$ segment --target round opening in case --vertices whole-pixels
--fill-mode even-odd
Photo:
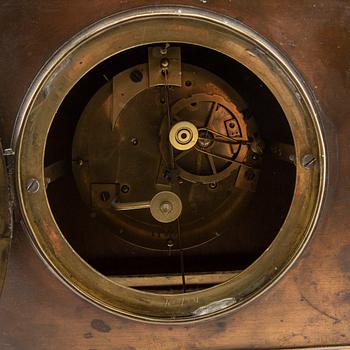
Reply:
[[[311,234],[319,213],[324,189],[325,158],[322,137],[311,98],[293,68],[270,44],[240,23],[201,10],[171,7],[129,12],[104,20],[89,28],[58,51],[40,73],[28,94],[18,120],[18,186],[22,210],[31,236],[42,258],[78,293],[104,309],[139,319],[163,322],[191,321],[209,317],[239,307],[263,292],[285,272],[301,251]],[[28,182],[35,182],[37,190],[32,192]],[[144,28],[142,36],[138,35],[140,27]]]

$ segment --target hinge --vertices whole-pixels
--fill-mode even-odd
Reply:
[[[15,154],[12,149],[8,148],[3,151],[1,141],[0,139],[0,217],[0,294],[2,290],[5,278],[9,254],[13,232],[13,221],[14,195],[14,176]]]

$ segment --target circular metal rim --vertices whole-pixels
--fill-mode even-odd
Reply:
[[[315,227],[324,199],[327,166],[326,159],[325,145],[321,126],[317,116],[317,110],[311,94],[302,79],[288,60],[268,42],[252,30],[239,22],[215,13],[193,8],[170,6],[137,9],[125,12],[105,19],[91,26],[76,36],[64,46],[60,48],[39,73],[29,89],[19,111],[13,136],[12,147],[16,149],[16,182],[21,211],[31,238],[40,256],[44,261],[67,285],[81,296],[108,311],[124,315],[132,318],[152,322],[167,322],[173,323],[181,321],[194,321],[218,315],[246,304],[270,288],[290,267],[297,258],[308,241]],[[260,60],[272,60],[275,69],[279,69],[279,74],[284,75],[283,83],[291,83],[291,89],[295,89],[294,93],[301,106],[310,119],[315,132],[315,140],[317,148],[319,172],[317,176],[318,183],[314,207],[309,216],[305,231],[297,245],[293,249],[293,253],[281,268],[276,270],[269,282],[263,284],[263,288],[255,289],[243,300],[232,300],[227,303],[227,298],[223,299],[225,307],[221,308],[219,304],[214,307],[213,302],[207,304],[209,311],[196,317],[194,312],[205,305],[201,305],[190,314],[174,319],[169,314],[163,318],[158,316],[150,316],[129,311],[108,303],[108,300],[100,300],[95,294],[87,292],[62,266],[62,261],[52,262],[38,240],[38,233],[33,230],[33,221],[29,217],[25,202],[25,194],[23,190],[22,167],[21,158],[24,150],[23,141],[30,114],[38,105],[36,100],[42,98],[38,92],[45,93],[45,89],[55,80],[60,69],[64,70],[71,62],[67,60],[67,56],[86,41],[107,30],[137,20],[162,18],[162,16],[190,20],[202,21],[209,25],[220,28],[239,38],[243,38],[253,44],[251,50],[246,49],[248,54]],[[62,248],[70,249],[72,254],[76,254],[60,232],[56,223],[55,232],[51,226],[44,227],[51,240],[59,239]],[[149,293],[137,292],[125,287],[119,286],[123,292],[139,298],[138,302]],[[261,258],[266,256],[276,243],[279,233],[275,240],[262,256],[244,272],[254,270]],[[237,284],[237,278],[233,278],[219,286],[210,289],[216,291],[220,288],[234,287],[232,283]],[[89,269],[101,280],[107,279],[97,272],[76,256],[84,268]],[[188,293],[185,297],[193,303],[198,299],[198,293]],[[168,307],[175,307],[171,304],[172,296],[164,296],[169,303]],[[35,204],[30,209],[35,211]],[[40,173],[43,175],[43,166]],[[297,149],[297,153],[301,151]]]
[[[169,191],[161,191],[156,194],[152,199],[150,203],[150,207],[151,215],[158,221],[164,223],[169,223],[174,221],[178,219],[181,214],[182,210],[182,204],[181,200],[177,194],[173,192]],[[171,204],[173,208],[173,213],[170,213],[170,218],[167,218],[162,215],[160,211],[159,206],[162,202],[166,202]]]
[[[195,146],[198,140],[198,131],[196,127],[190,122],[185,121],[181,121],[173,125],[170,131],[169,136],[169,141],[172,146],[176,149],[181,151],[188,150]],[[182,143],[179,139],[178,134],[181,132],[188,132],[189,141]]]

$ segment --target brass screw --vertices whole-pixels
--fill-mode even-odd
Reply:
[[[129,186],[125,185],[122,185],[121,190],[122,194],[123,192],[124,194],[129,192]]]
[[[32,178],[28,180],[25,187],[27,192],[31,193],[35,193],[39,191],[40,185],[38,180],[34,178]]]
[[[217,185],[214,181],[213,183],[210,183],[209,186],[210,189],[216,189]]]
[[[174,243],[172,239],[168,239],[168,240],[167,244],[169,248],[172,248],[174,245]]]
[[[167,69],[169,65],[169,61],[168,58],[163,58],[161,61],[161,66],[163,69]]]
[[[138,144],[138,139],[134,137],[131,139],[131,144],[135,146]]]
[[[301,162],[303,167],[309,169],[314,166],[316,162],[316,158],[311,154],[307,154],[305,155],[304,155]]]

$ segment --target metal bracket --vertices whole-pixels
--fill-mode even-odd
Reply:
[[[118,74],[113,79],[113,97],[111,122],[113,130],[118,124],[118,120],[121,112],[131,99],[144,90],[151,87],[164,85],[164,80],[163,69],[161,63],[164,58],[168,61],[167,74],[167,85],[182,86],[181,53],[181,49],[178,47],[170,47],[166,48],[156,47],[150,47],[148,50],[148,56],[149,60],[148,64],[137,65]]]
[[[0,295],[2,290],[6,274],[9,253],[13,234],[13,218],[14,196],[13,180],[14,168],[14,153],[12,149],[5,149],[3,152],[1,141],[0,139],[0,152],[2,156],[0,158]]]
[[[163,62],[167,62],[166,71],[167,69],[167,86],[172,86],[170,85],[182,87],[181,53],[180,47],[150,47],[148,50],[149,83],[149,87],[164,85],[164,72],[163,74],[164,66]]]

